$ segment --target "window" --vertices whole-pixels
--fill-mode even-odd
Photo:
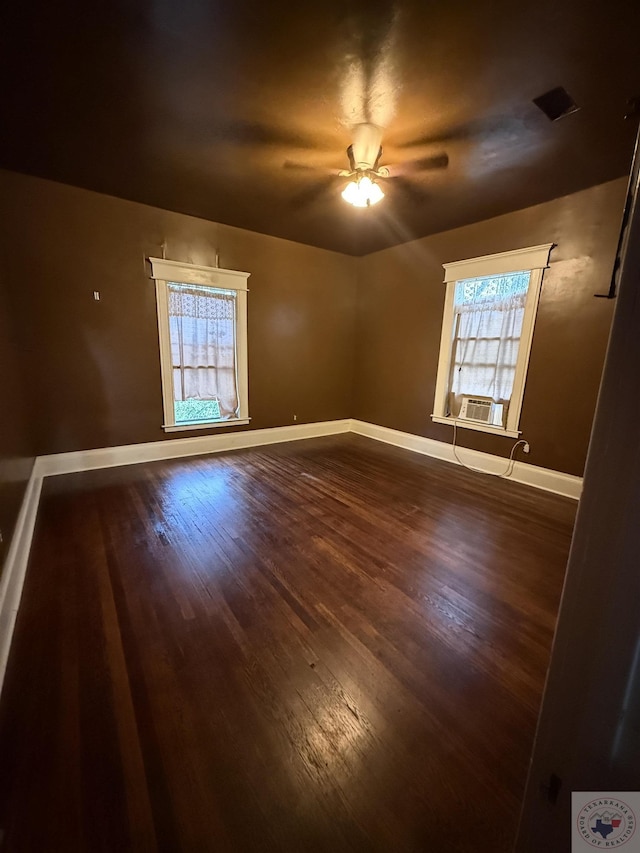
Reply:
[[[432,420],[491,433],[517,437],[535,318],[543,275],[553,243],[444,265],[446,294],[434,407]]]
[[[248,273],[198,266],[151,258],[152,277],[156,283],[156,289],[165,431],[172,431],[248,423],[247,326],[247,287]]]

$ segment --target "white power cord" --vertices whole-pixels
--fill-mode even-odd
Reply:
[[[519,445],[523,445],[528,448],[528,442],[524,440],[520,440],[514,443],[510,454],[508,463],[504,472],[500,473],[496,473],[468,465],[461,460],[458,454],[456,445],[457,429],[457,421],[453,420],[453,443],[452,447],[454,456],[460,465],[465,468],[472,471],[502,478],[508,478],[512,475],[516,460],[514,458],[515,451]]]

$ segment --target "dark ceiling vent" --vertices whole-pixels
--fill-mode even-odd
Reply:
[[[557,87],[534,99],[533,102],[551,121],[555,121],[578,111],[580,108],[566,90],[562,87]]]

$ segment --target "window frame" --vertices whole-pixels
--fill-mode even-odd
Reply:
[[[248,403],[248,361],[247,306],[248,280],[250,273],[154,258],[149,258],[151,277],[155,282],[163,410],[164,422],[161,427],[167,432],[197,430],[241,425],[250,423]],[[169,283],[201,286],[236,291],[236,365],[239,405],[239,417],[225,420],[185,423],[176,423],[175,419],[172,358],[168,306],[168,287]]]
[[[446,290],[433,411],[431,418],[433,422],[455,425],[462,428],[515,438],[521,434],[519,426],[534,330],[544,271],[548,266],[550,253],[555,244],[551,243],[444,264]],[[467,279],[507,274],[529,270],[530,276],[512,394],[505,427],[468,421],[446,415],[454,334],[454,301],[456,282]]]

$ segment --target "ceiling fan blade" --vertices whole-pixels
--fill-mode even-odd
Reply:
[[[449,166],[449,156],[445,153],[439,154],[387,166],[391,177],[425,171],[433,171],[445,169]]]
[[[399,144],[397,147],[401,149],[418,148],[449,143],[470,138],[473,134],[469,125],[458,125],[440,133],[421,136],[404,143]]]
[[[408,169],[412,171],[428,171],[446,169],[449,164],[449,156],[445,153],[440,153],[442,154],[417,159],[409,162],[406,164]]]
[[[415,185],[411,180],[402,176],[398,176],[393,179],[393,186],[392,193],[398,190],[413,204],[426,204],[430,199],[430,195],[420,187]]]
[[[288,170],[310,172],[314,172],[316,173],[321,172],[326,173],[327,169],[323,167],[315,166],[290,160],[285,160],[283,164],[283,168]]]
[[[335,175],[329,175],[316,182],[310,187],[297,194],[291,199],[292,206],[299,207],[311,205],[318,201],[324,196],[328,194],[336,186]]]
[[[424,147],[432,145],[438,145],[477,138],[483,139],[497,134],[503,136],[513,134],[521,128],[522,123],[519,119],[508,116],[495,116],[458,123],[438,133],[428,134],[397,145],[401,149]]]
[[[272,125],[256,121],[246,121],[242,120],[223,122],[195,122],[190,119],[184,122],[186,131],[195,138],[210,143],[220,142],[233,144],[235,146],[277,146],[315,151],[322,151],[333,144],[332,140],[323,139],[316,134],[311,135],[295,128]]]

